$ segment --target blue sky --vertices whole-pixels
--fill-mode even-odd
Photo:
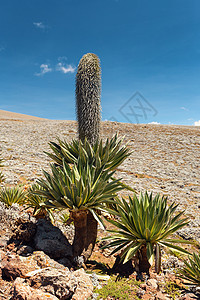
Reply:
[[[75,79],[76,71],[79,61],[84,54],[90,52],[97,54],[101,60],[102,76],[102,120],[114,120],[121,122],[146,123],[156,122],[164,124],[174,124],[189,125],[200,124],[200,39],[200,0],[85,0],[8,0],[0,2],[0,109],[54,119],[75,120]]]

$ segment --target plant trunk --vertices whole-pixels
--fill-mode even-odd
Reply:
[[[76,258],[80,256],[82,256],[85,263],[88,260],[91,255],[94,248],[97,236],[97,229],[98,223],[90,212],[86,210],[81,210],[79,211],[75,211],[71,212],[71,216],[70,217],[72,218],[74,222],[75,232],[73,243],[73,257]]]
[[[157,244],[156,243],[155,254],[155,271],[158,275],[161,271],[161,250],[159,245]]]
[[[96,220],[93,216],[91,212],[89,211],[88,210],[87,219],[87,237],[83,253],[84,258],[85,262],[88,260],[91,255],[94,248],[97,237],[97,230],[98,224]]]
[[[139,273],[145,272],[148,276],[149,274],[149,270],[151,266],[147,258],[147,252],[146,245],[143,245],[140,249],[139,251],[138,249],[138,257],[139,261],[138,263],[139,271],[138,269]]]
[[[76,258],[80,256],[83,252],[86,244],[87,238],[87,211],[85,210],[81,210],[79,211],[75,211],[71,212],[71,216],[74,222],[75,232],[72,248],[73,248],[73,257]]]

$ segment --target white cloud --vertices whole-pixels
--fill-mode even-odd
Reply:
[[[200,126],[200,119],[199,121],[195,121],[194,124],[194,126]]]
[[[43,29],[43,30],[48,28],[48,26],[43,24],[42,22],[33,22],[33,24],[36,28]]]
[[[74,73],[76,68],[71,66],[72,65],[67,65],[61,62],[59,62],[56,67],[56,70],[61,72],[65,74],[70,73]]]
[[[35,73],[36,76],[41,76],[45,74],[46,73],[52,72],[52,68],[50,68],[48,64],[41,64],[40,67],[40,73]]]
[[[68,59],[65,57],[59,57],[58,60],[59,61],[55,66],[51,67],[50,68],[50,63],[42,64],[40,66],[40,71],[39,73],[35,73],[36,76],[41,76],[47,73],[52,72],[58,71],[64,74],[70,73],[74,73],[76,69],[76,67],[73,67],[70,63],[69,65],[64,62],[65,61]]]
[[[149,124],[153,124],[160,125],[162,123],[156,122],[152,121],[154,122],[147,123]]]
[[[180,107],[180,109],[187,111],[188,111],[190,110],[184,107]]]

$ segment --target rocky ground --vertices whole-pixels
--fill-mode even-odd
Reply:
[[[179,235],[187,239],[193,239],[200,243],[200,216],[199,212],[200,204],[200,184],[199,180],[200,176],[200,128],[196,127],[164,125],[123,124],[114,122],[102,122],[102,137],[107,138],[118,132],[120,136],[124,136],[124,142],[127,142],[132,151],[131,155],[118,169],[117,176],[130,185],[138,192],[146,190],[168,195],[169,201],[175,201],[180,204],[178,209],[185,210],[186,215],[190,218],[190,222],[188,226],[179,232]],[[1,156],[5,161],[2,171],[6,178],[5,185],[10,186],[17,184],[29,185],[42,176],[42,169],[49,171],[49,158],[45,155],[43,151],[50,151],[48,143],[59,138],[69,141],[77,137],[77,123],[74,121],[62,121],[23,119],[0,119],[0,152]],[[143,297],[148,296],[148,284],[147,287],[143,287],[144,293]],[[151,299],[160,299],[155,292],[156,296]],[[124,197],[128,193],[123,193]],[[185,298],[175,298],[178,299],[187,299]]]

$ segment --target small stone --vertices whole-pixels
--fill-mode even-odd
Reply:
[[[27,263],[22,261],[20,257],[17,255],[8,255],[4,257],[2,263],[2,276],[10,280],[14,279],[17,277],[21,277],[25,276],[25,274],[36,269],[37,267],[36,261],[31,264],[27,264]]]
[[[143,289],[139,288],[137,291],[137,295],[139,298],[143,298],[144,294],[145,296],[145,291]]]
[[[149,288],[156,289],[156,291],[158,287],[157,280],[155,279],[148,279],[147,281],[147,285],[151,287]]]
[[[29,278],[30,286],[34,287],[35,286],[40,286],[40,290],[41,290],[46,293],[49,293],[55,296],[59,299],[67,299],[71,297],[75,293],[77,286],[77,280],[73,274],[67,268],[63,269],[58,269],[50,267],[48,267],[41,270],[37,273]]]
[[[147,287],[146,283],[142,283],[141,285],[140,283],[140,288],[144,290],[148,289],[147,288]]]
[[[189,294],[186,294],[179,299],[181,300],[190,300],[199,299],[199,297],[192,293],[187,293]]]

